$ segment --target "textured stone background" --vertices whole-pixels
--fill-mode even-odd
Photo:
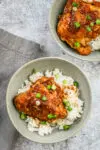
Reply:
[[[100,150],[100,62],[93,62],[95,63],[83,61],[73,58],[62,51],[52,38],[49,30],[48,23],[48,18],[49,10],[53,1],[54,0],[4,0],[0,0],[0,27],[12,33],[25,38],[31,40],[38,42],[45,51],[47,51],[46,56],[58,56],[66,58],[68,60],[72,61],[76,64],[80,66],[84,71],[88,77],[90,81],[92,90],[93,102],[92,109],[92,113],[89,121],[88,122],[78,135],[74,137],[60,143],[52,144],[40,144],[32,142],[26,139],[20,135],[19,134],[17,135],[15,143],[13,143],[13,148],[11,149],[18,150],[70,150]],[[0,148],[0,150],[2,150],[2,148]]]

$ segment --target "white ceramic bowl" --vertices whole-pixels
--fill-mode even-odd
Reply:
[[[65,42],[61,41],[57,34],[56,30],[58,19],[59,14],[62,12],[63,12],[64,7],[67,1],[65,0],[55,0],[52,5],[51,9],[50,9],[49,24],[50,30],[54,39],[63,50],[74,57],[84,60],[93,61],[100,61],[100,51],[96,51],[91,53],[91,54],[87,56],[83,56],[79,54],[74,50],[68,46]]]
[[[88,80],[87,79],[83,72],[76,66],[73,64],[65,60],[58,58],[43,58],[41,59],[37,59],[30,62],[29,62],[21,67],[12,77],[10,81],[7,89],[6,100],[7,110],[11,121],[15,128],[25,137],[33,141],[43,143],[50,143],[59,142],[65,140],[74,135],[81,129],[86,122],[90,113],[91,105],[91,92]],[[84,99],[84,112],[81,119],[76,122],[68,131],[58,131],[60,130],[55,131],[50,135],[42,137],[35,132],[31,133],[33,132],[28,131],[26,124],[26,123],[19,118],[19,114],[17,110],[15,108],[13,104],[13,99],[21,85],[32,71],[33,69],[34,68],[38,71],[43,71],[48,70],[46,69],[52,70],[55,68],[59,68],[63,73],[64,74],[68,76],[71,76],[73,79],[78,81],[80,86],[80,97],[83,101]]]

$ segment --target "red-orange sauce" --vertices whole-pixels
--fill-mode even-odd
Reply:
[[[59,85],[55,83],[54,78],[50,77],[51,78],[46,77],[42,77],[42,78],[38,80],[34,83],[32,85],[29,90],[16,96],[14,99],[14,104],[16,107],[18,111],[23,112],[28,115],[34,118],[38,118],[40,120],[48,121],[48,114],[55,114],[56,116],[56,118],[54,119],[62,118],[66,117],[67,113],[67,112],[63,104],[64,92]],[[55,90],[51,90],[46,87],[49,85],[55,85],[56,87],[56,89]],[[40,98],[36,98],[36,94],[39,93],[41,94],[41,96]],[[48,99],[45,101],[43,101],[42,98],[44,96]],[[39,101],[40,103],[40,105],[37,105],[36,102]]]

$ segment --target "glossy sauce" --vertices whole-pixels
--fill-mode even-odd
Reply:
[[[96,24],[96,20],[99,19],[100,19],[100,2],[96,2],[91,4],[84,2],[81,0],[68,0],[63,12],[62,17],[60,17],[57,28],[57,32],[62,41],[66,41],[72,48],[76,49],[79,53],[83,55],[87,55],[91,53],[92,50],[90,46],[89,47],[89,42],[94,39],[98,36],[100,35],[100,25]],[[78,5],[75,9],[74,11],[73,6],[73,2],[77,3]],[[78,47],[74,46],[75,42],[79,42],[80,44],[80,46]],[[80,24],[80,27],[76,27],[75,25],[75,21],[76,22]],[[93,23],[94,25],[92,26],[89,24]]]
[[[50,121],[54,120],[58,118],[62,118],[66,117],[67,113],[66,109],[65,109],[63,104],[64,92],[59,85],[55,83],[54,79],[52,77],[50,78],[46,77],[42,77],[42,78],[38,80],[33,84],[29,90],[24,93],[19,94],[19,95],[14,98],[14,104],[16,107],[18,111],[23,112],[28,115],[34,118],[38,118],[39,120]],[[49,120],[48,118],[48,114],[55,114],[57,118]],[[49,89],[46,87],[49,85],[55,85],[56,87],[56,89],[55,90]],[[36,94],[39,93],[41,94],[40,98],[36,98]],[[42,99],[44,95],[46,98],[46,100],[44,102]],[[39,103],[39,105],[37,105],[37,100]]]

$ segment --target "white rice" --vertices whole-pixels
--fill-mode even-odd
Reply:
[[[100,50],[100,36],[90,42],[90,46],[92,47],[92,51],[99,50]]]
[[[40,121],[36,118],[34,119],[28,116],[27,117],[26,121],[28,130],[32,132],[33,132],[37,131],[39,135],[43,136],[46,135],[51,134],[54,129],[57,128],[62,130],[64,125],[72,125],[76,119],[81,118],[83,111],[83,101],[78,97],[79,95],[78,91],[74,90],[76,89],[76,87],[72,90],[67,88],[68,86],[72,86],[74,81],[71,77],[63,75],[61,71],[60,70],[56,68],[54,71],[49,71],[48,69],[45,73],[41,72],[37,72],[29,77],[29,80],[25,80],[24,84],[22,85],[21,89],[18,90],[18,94],[27,91],[30,87],[30,85],[40,78],[45,75],[47,77],[54,77],[55,82],[59,84],[60,86],[65,88],[64,92],[68,94],[68,98],[67,98],[70,103],[70,105],[72,109],[72,111],[68,111],[68,115],[67,117],[63,119],[59,119],[55,121],[52,124],[48,123],[45,125],[43,125],[39,123]],[[62,82],[65,80],[68,82],[66,84]],[[39,103],[37,100],[37,105],[39,105]],[[55,124],[56,122],[56,126]]]

